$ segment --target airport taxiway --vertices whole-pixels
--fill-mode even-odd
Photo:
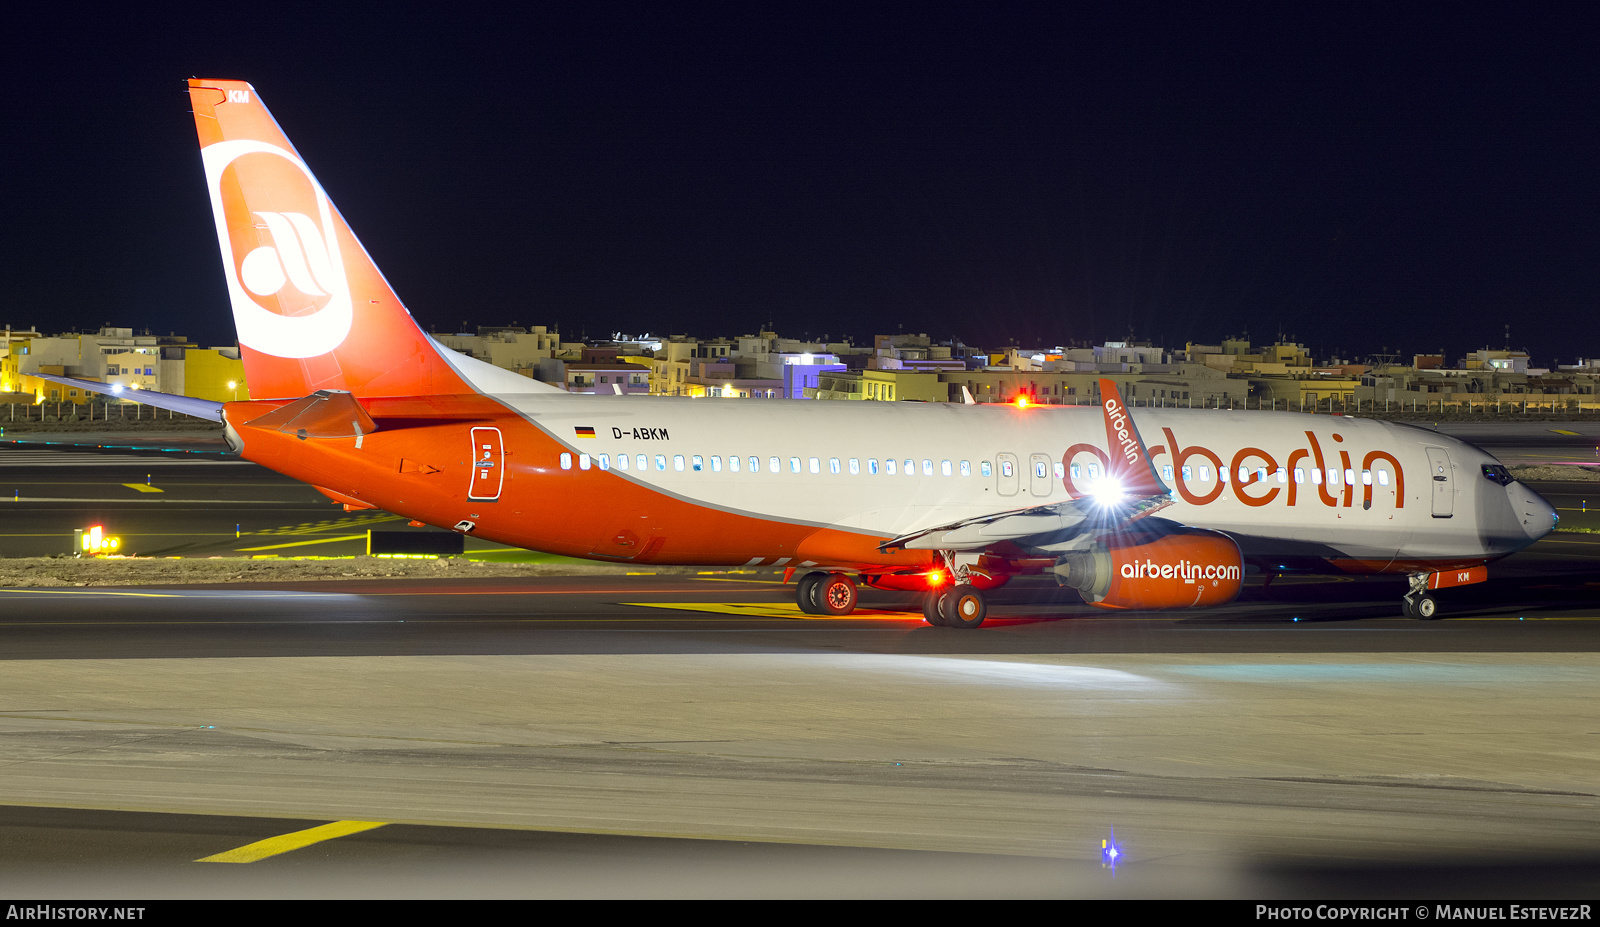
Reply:
[[[0,863],[11,882],[64,897],[263,893],[343,895],[629,894],[880,895],[981,894],[1375,894],[1373,873],[1444,872],[1456,894],[1593,895],[1599,852],[1600,535],[1567,532],[1494,566],[1488,584],[1443,593],[1443,621],[1399,619],[1395,580],[1334,577],[1253,578],[1238,604],[1204,613],[1117,617],[1076,604],[1048,582],[1017,582],[996,596],[993,622],[974,632],[924,626],[897,596],[866,593],[863,613],[844,620],[801,617],[775,575],[646,576],[0,590]],[[96,512],[151,513],[149,527],[191,523],[187,509],[132,500],[115,509],[86,501],[137,464],[111,461],[73,469],[51,493],[81,500],[19,509],[40,524]],[[172,465],[150,484],[187,498],[209,493],[289,493],[239,465]],[[197,861],[347,820],[381,824],[237,865]],[[1587,484],[1538,486],[1580,527]],[[1100,842],[1114,833],[1128,855],[1116,877],[1100,867]],[[194,504],[198,522],[247,509]],[[281,517],[261,531],[296,527]]]

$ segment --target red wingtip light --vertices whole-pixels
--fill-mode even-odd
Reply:
[[[1027,408],[1030,404],[1027,397],[1024,395],[1018,395],[1015,401],[1016,406],[1019,408]]]
[[[927,579],[929,587],[938,587],[944,584],[945,580],[945,575],[940,571],[933,571],[927,574]]]

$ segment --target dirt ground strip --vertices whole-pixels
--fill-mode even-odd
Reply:
[[[476,562],[463,559],[400,560],[366,557],[320,560],[252,560],[240,558],[177,559],[145,558],[78,559],[65,557],[0,559],[0,587],[112,586],[121,585],[178,585],[224,583],[269,583],[382,578],[511,578],[525,576],[570,576],[638,573],[663,574],[730,573],[729,568],[703,567],[669,567],[603,563],[562,563],[508,564]]]

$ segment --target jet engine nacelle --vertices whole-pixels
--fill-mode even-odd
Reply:
[[[1089,550],[1069,552],[1060,558],[1053,570],[1061,584],[1075,587],[1091,605],[1117,609],[1157,609],[1203,607],[1225,604],[1237,598],[1242,583],[1243,563],[1238,545],[1224,533],[1175,525],[1162,532],[1116,534],[1102,537]]]

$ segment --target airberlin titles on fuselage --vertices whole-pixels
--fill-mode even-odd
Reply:
[[[1217,501],[1230,486],[1236,498],[1247,506],[1258,507],[1273,503],[1281,494],[1288,506],[1300,505],[1301,495],[1312,490],[1323,506],[1355,506],[1355,483],[1362,483],[1362,506],[1370,508],[1375,484],[1380,494],[1393,491],[1394,508],[1404,508],[1404,470],[1398,459],[1387,451],[1373,450],[1363,454],[1358,467],[1347,448],[1335,448],[1326,454],[1314,431],[1305,430],[1306,446],[1290,451],[1281,463],[1274,454],[1260,447],[1242,446],[1227,459],[1200,443],[1182,447],[1170,426],[1160,429],[1167,442],[1149,447],[1150,459],[1185,503],[1204,506]],[[1073,444],[1062,457],[1065,473],[1062,484],[1074,499],[1088,494],[1074,482],[1073,460],[1081,454],[1091,456],[1110,471],[1107,454],[1093,443]],[[1344,436],[1337,433],[1330,435],[1335,445],[1342,444]],[[1374,470],[1375,463],[1387,464],[1387,469]],[[1206,487],[1203,492],[1193,489],[1195,483]],[[1323,479],[1330,472],[1334,479]]]

